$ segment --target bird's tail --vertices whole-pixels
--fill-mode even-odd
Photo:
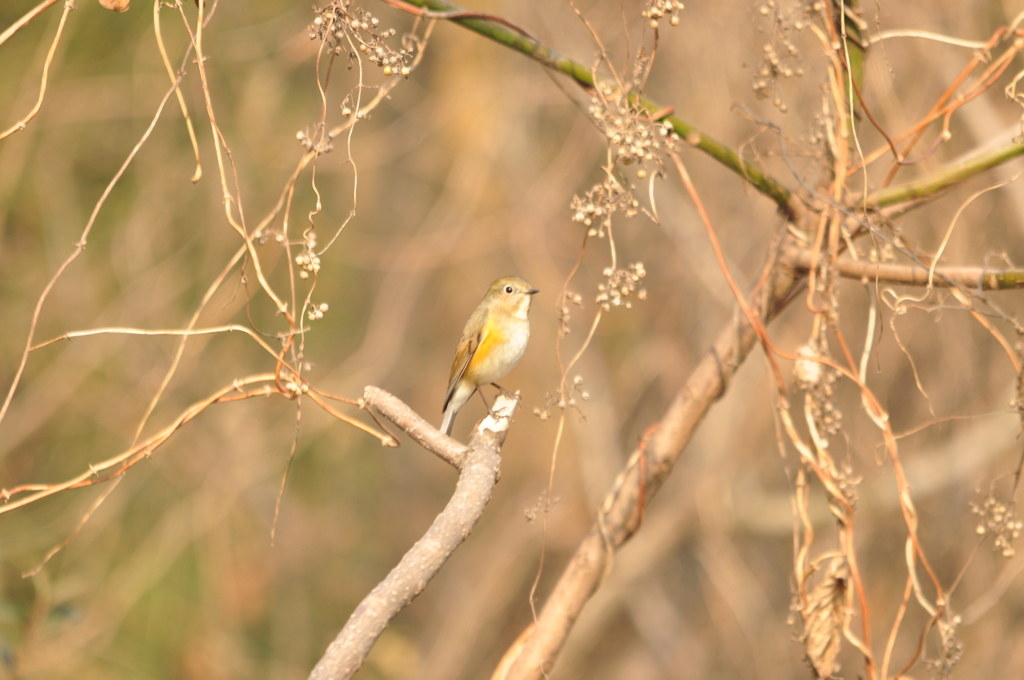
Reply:
[[[443,410],[444,414],[441,429],[446,435],[451,436],[454,425],[455,416],[458,412],[462,408],[477,389],[476,385],[461,379],[452,391],[451,389]]]
[[[457,413],[457,410],[453,404],[449,403],[448,407],[444,412],[441,428],[445,435],[451,436],[453,430],[455,417]]]

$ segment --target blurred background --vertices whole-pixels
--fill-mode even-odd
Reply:
[[[383,634],[358,677],[433,680],[488,677],[507,647],[531,620],[531,584],[542,604],[639,436],[657,419],[731,316],[734,302],[691,204],[672,169],[652,187],[659,219],[615,217],[617,264],[644,263],[646,299],[606,313],[570,378],[582,378],[549,484],[557,419],[559,309],[570,309],[562,358],[573,356],[590,330],[610,240],[591,238],[569,289],[581,304],[560,298],[584,237],[568,206],[603,177],[606,141],[587,116],[588,95],[524,57],[453,24],[434,28],[419,66],[345,139],[315,163],[322,210],[311,219],[321,248],[355,215],[323,255],[311,299],[330,308],[305,334],[306,377],[321,389],[357,399],[368,383],[383,387],[438,424],[450,363],[466,319],[494,277],[519,274],[542,291],[533,301],[531,346],[504,386],[522,392],[522,407],[502,452],[502,476],[482,521],[421,596]],[[70,543],[33,577],[22,578],[73,531],[107,486],[69,491],[0,517],[0,678],[304,678],[362,597],[391,569],[447,503],[455,471],[408,440],[393,450],[316,408],[273,397],[212,406],[129,472]],[[552,678],[811,678],[790,614],[793,585],[792,451],[780,452],[764,355],[755,351],[707,418],[569,639]],[[971,506],[992,489],[1008,500],[1021,451],[1013,366],[991,335],[941,294],[898,318],[883,304],[867,380],[891,415],[910,478],[925,550],[947,588],[964,571],[950,604],[961,617],[959,677],[1024,675],[1024,560],[1003,558],[978,539]],[[155,43],[151,6],[138,0],[122,15],[79,0],[56,52],[42,109],[26,129],[0,141],[0,384],[5,394],[15,375],[38,296],[77,240],[103,190],[148,127],[169,83]],[[204,176],[193,185],[194,159],[182,115],[173,99],[99,214],[85,250],[56,284],[39,317],[36,340],[107,326],[155,329],[183,328],[241,243],[225,219],[212,137],[196,65],[190,60],[182,88],[199,140]],[[672,28],[664,21],[646,93],[684,119],[760,163],[792,188],[824,178],[819,142],[826,62],[802,2],[693,1]],[[32,353],[0,430],[0,487],[63,481],[127,449],[174,358],[178,339],[108,334],[59,342]],[[304,151],[296,136],[321,120],[311,9],[306,3],[220,2],[204,34],[210,97],[237,172],[238,194],[250,230],[273,209]],[[903,594],[905,528],[891,471],[856,391],[841,381],[834,400],[844,420],[832,454],[859,477],[858,548],[879,658]],[[904,131],[924,114],[974,55],[971,49],[902,37],[873,45],[864,86],[875,116],[891,131]],[[715,161],[686,148],[682,154],[742,287],[755,283],[781,223],[773,204]],[[141,437],[165,427],[189,405],[243,376],[273,371],[274,361],[245,335],[193,337]],[[959,217],[942,258],[944,263],[996,267],[1024,260],[1024,195],[1018,182],[980,196]],[[1022,8],[1009,0],[865,3],[869,30],[918,29],[984,42]],[[953,117],[951,141],[897,177],[905,181],[1019,134],[1020,111],[1001,90],[1024,65],[1018,57],[999,84]],[[0,129],[30,111],[62,8],[58,3],[0,46]],[[467,5],[515,21],[551,47],[588,65],[598,63],[594,39],[568,3],[496,0]],[[234,268],[200,315],[199,327],[235,322],[278,334],[287,326],[257,287],[251,266]],[[627,78],[638,48],[654,45],[640,2],[576,3]],[[1016,160],[900,219],[896,228],[927,254],[937,250],[958,207],[976,190],[1021,173]],[[872,289],[848,280],[840,286],[841,326],[859,356]],[[769,329],[779,347],[791,352],[809,338],[812,317],[798,300]],[[343,124],[341,104],[360,72],[342,56],[333,64],[327,94],[326,126]],[[767,100],[754,92],[766,45],[794,45],[785,58],[798,75],[773,83]],[[894,644],[892,673],[910,658],[928,616],[912,602]],[[300,175],[287,219],[297,238],[317,204],[309,167]],[[288,298],[290,258],[272,238],[258,249],[268,280]],[[173,65],[179,64],[189,39],[177,10],[163,8],[160,21]],[[835,527],[818,487],[811,488],[818,554],[835,549]],[[361,4],[402,36],[413,18],[377,1]],[[454,435],[464,437],[485,411],[476,399],[459,414]],[[844,643],[839,676],[860,677],[864,661]],[[13,24],[34,2],[0,3],[0,28]],[[1021,312],[1019,291],[987,296],[1010,316]],[[273,544],[270,535],[279,488],[297,436]],[[863,149],[877,148],[882,137],[861,122]],[[365,62],[366,86],[393,82]],[[874,187],[889,169],[884,160],[867,175]],[[922,156],[939,132],[932,126],[916,150]],[[637,194],[650,209],[647,180],[637,180]],[[1013,324],[991,319],[1013,341]],[[297,280],[300,301],[312,282]],[[924,655],[937,655],[934,632]]]

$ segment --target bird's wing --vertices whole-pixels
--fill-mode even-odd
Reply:
[[[465,335],[457,348],[456,355],[451,370],[449,384],[442,411],[446,410],[457,386],[481,342],[486,329],[476,333]]]

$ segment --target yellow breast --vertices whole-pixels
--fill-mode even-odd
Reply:
[[[485,324],[480,344],[469,363],[465,375],[475,384],[484,384],[498,380],[512,370],[522,356],[529,338],[529,327],[527,322],[515,318],[511,318],[497,324],[490,318]]]

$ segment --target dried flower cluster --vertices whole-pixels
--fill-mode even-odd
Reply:
[[[590,399],[590,393],[583,388],[583,376],[577,375],[573,380],[570,388],[546,393],[543,407],[533,407],[533,415],[544,421],[551,418],[553,408],[563,411],[568,407],[575,409],[581,420],[585,420],[585,416],[573,393],[578,393],[581,400],[586,401]]]
[[[639,210],[639,204],[630,191],[614,178],[609,175],[604,182],[593,187],[582,197],[574,196],[570,206],[573,213],[573,221],[588,226],[588,235],[603,238],[610,227],[612,216],[617,212],[623,212],[628,218],[636,215]]]
[[[275,244],[283,245],[286,240],[285,234],[282,231],[268,227],[254,234],[254,239],[257,244],[262,246],[273,240]]]
[[[310,230],[307,234],[303,246],[303,250],[295,259],[295,263],[301,268],[299,272],[299,277],[304,280],[308,278],[310,273],[314,274],[318,273],[320,268],[320,257],[315,253],[316,241],[315,232]]]
[[[606,180],[592,187],[583,197],[574,196],[570,205],[574,222],[586,225],[590,236],[604,237],[611,224],[612,215],[620,211],[628,217],[635,216],[640,210],[640,202],[632,195],[632,186],[618,179],[614,173],[615,166],[638,164],[637,177],[641,179],[648,177],[647,164],[656,164],[659,173],[664,163],[663,154],[679,139],[669,122],[660,123],[653,121],[634,96],[609,84],[600,85],[599,93],[592,98],[589,112],[598,128],[607,138],[612,157],[612,168],[606,168]]]
[[[629,298],[635,291],[637,300],[646,300],[646,291],[639,282],[647,275],[642,261],[630,265],[625,269],[618,269],[606,268],[603,272],[607,282],[598,285],[599,293],[595,301],[606,311],[614,307],[622,306],[628,309],[632,306]]]
[[[684,4],[679,0],[648,0],[641,14],[645,18],[649,20],[650,27],[655,29],[659,27],[659,23],[662,18],[668,17],[671,26],[678,26],[680,22],[679,14],[684,8]]]
[[[993,548],[1003,556],[1009,558],[1015,556],[1015,549],[1011,543],[1020,536],[1024,523],[1016,519],[1015,507],[996,498],[991,490],[980,506],[973,503],[970,504],[971,511],[980,516],[981,521],[976,528],[976,533],[981,536],[991,534],[995,536]]]
[[[887,242],[882,242],[878,248],[871,248],[867,254],[869,261],[873,263],[886,262],[895,262],[895,247],[893,243]]]
[[[797,353],[801,358],[795,362],[793,374],[799,389],[807,392],[810,399],[810,409],[818,433],[824,437],[830,437],[838,433],[841,427],[842,413],[836,406],[833,399],[836,384],[841,374],[835,369],[815,360],[828,355],[821,351],[819,342],[813,341],[797,349]]]
[[[776,0],[766,0],[758,8],[758,13],[764,17],[770,17],[772,22],[771,37],[763,46],[763,54],[752,87],[758,99],[772,99],[772,104],[782,112],[786,112],[788,108],[778,93],[778,80],[802,76],[805,71],[799,66],[800,52],[790,37],[791,30],[801,31],[807,24],[803,17],[793,20],[789,14],[781,8]],[[820,12],[820,3],[805,4],[802,11],[807,14],[815,14]]]
[[[546,491],[541,494],[536,503],[532,507],[525,510],[524,515],[529,524],[535,522],[538,516],[544,515],[548,513],[562,500],[556,496],[552,496]]]
[[[318,154],[325,154],[333,151],[333,136],[329,133],[323,134],[319,131],[323,128],[310,128],[312,129],[301,130],[296,133],[296,138],[306,151],[312,151],[315,149]]]
[[[651,120],[649,113],[639,104],[637,97],[610,84],[604,84],[599,87],[599,93],[592,97],[588,111],[597,126],[609,141],[615,160],[625,165],[637,163],[642,165],[652,161],[661,165],[663,151],[671,146],[678,138],[667,121],[660,123]]]
[[[283,383],[283,386],[285,390],[294,396],[300,396],[309,392],[309,388],[308,384],[298,382],[296,381],[290,380]]]
[[[341,115],[346,118],[352,116],[355,112],[357,119],[365,119],[367,115],[364,110],[357,113],[353,110],[356,106],[356,102],[352,94],[348,94],[341,104]]]
[[[325,42],[329,51],[336,56],[346,52],[350,62],[354,62],[358,56],[355,49],[380,68],[385,76],[400,74],[406,77],[410,72],[409,64],[415,52],[411,44],[398,49],[393,48],[385,42],[396,35],[395,28],[380,28],[380,19],[360,7],[352,7],[352,0],[336,0],[319,10],[310,27],[309,36],[311,40],[320,40]]]
[[[571,318],[570,308],[566,303],[570,302],[577,306],[582,306],[582,295],[568,290],[565,294],[562,306],[558,309],[559,313],[560,335],[563,337],[570,332],[569,322]]]
[[[538,417],[543,421],[550,419],[552,415],[551,411],[552,407],[556,407],[561,410],[565,408],[567,404],[565,399],[558,393],[550,392],[546,392],[543,407],[534,407],[533,414]]]
[[[322,319],[329,308],[329,304],[325,302],[318,305],[310,304],[307,313],[307,318],[311,321],[316,321]]]
[[[940,618],[937,622],[942,650],[942,654],[938,659],[926,661],[926,665],[931,669],[935,677],[942,679],[950,677],[954,666],[960,661],[963,651],[963,646],[956,634],[957,629],[962,621],[959,615]]]
[[[583,387],[584,379],[581,375],[576,375],[572,381],[573,389],[574,390],[579,393],[580,397],[583,401],[588,401],[590,397],[589,392]],[[575,401],[571,399],[569,404],[574,405]]]

